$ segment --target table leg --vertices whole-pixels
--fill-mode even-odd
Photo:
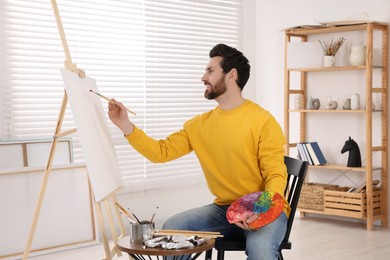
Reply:
[[[199,253],[198,253],[194,255],[191,259],[194,260],[198,258],[202,253],[203,252]]]
[[[136,260],[145,260],[145,259],[142,255],[130,254],[129,255]]]

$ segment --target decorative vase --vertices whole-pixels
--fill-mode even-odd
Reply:
[[[351,99],[349,98],[347,98],[344,103],[343,108],[345,110],[351,110]]]
[[[366,59],[366,46],[362,45],[357,45],[359,46],[351,46],[351,49],[349,59],[351,65],[354,66],[358,66],[365,65]]]
[[[337,109],[338,105],[337,101],[335,99],[334,101],[331,94],[328,99],[328,103],[326,107],[326,109],[330,110],[334,110]]]
[[[328,102],[328,108],[329,110],[333,110],[337,109],[338,105],[337,101],[333,100],[332,100]]]
[[[306,109],[311,109],[312,103],[312,96],[308,96],[307,99],[306,105]]]
[[[312,98],[311,103],[310,109],[314,110],[318,110],[320,107],[320,100],[317,98]]]
[[[360,95],[356,93],[352,95],[351,100],[351,108],[352,110],[356,110],[360,109]]]

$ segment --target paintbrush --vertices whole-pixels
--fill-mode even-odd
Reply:
[[[158,206],[152,216],[152,219],[151,217],[150,223],[152,223],[156,213],[159,207]]]
[[[101,94],[90,89],[90,93],[91,92],[108,101],[111,102],[111,99]],[[127,111],[135,115],[137,114],[132,111],[126,108]]]
[[[155,236],[175,235],[193,236],[204,237],[214,238],[223,237],[219,232],[215,232],[199,231],[181,230],[165,230],[161,229],[163,230],[156,230],[154,233]]]
[[[131,222],[141,224],[139,220],[135,215],[128,211],[117,202],[115,202],[115,204],[120,210]]]

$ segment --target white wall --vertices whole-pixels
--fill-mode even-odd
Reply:
[[[243,48],[241,50],[244,54],[249,60],[251,67],[251,72],[250,77],[247,84],[243,90],[243,96],[248,99],[256,101],[257,82],[256,51],[257,51],[256,47],[257,43],[256,38],[256,30],[257,26],[256,17],[256,5],[258,1],[254,1],[244,1],[243,8],[243,17],[242,40],[242,44]]]

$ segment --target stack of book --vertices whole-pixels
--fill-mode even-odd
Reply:
[[[302,142],[297,144],[297,148],[300,158],[305,161],[309,162],[310,165],[321,165],[326,164],[326,160],[317,142]]]

